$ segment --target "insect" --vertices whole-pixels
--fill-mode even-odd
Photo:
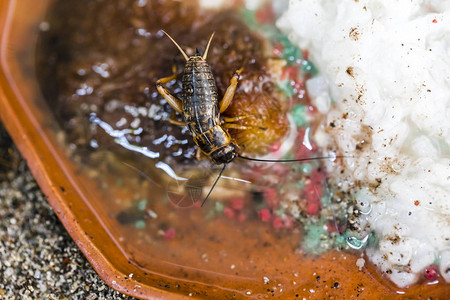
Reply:
[[[177,75],[175,72],[172,76],[160,79],[156,82],[157,90],[165,99],[174,110],[183,116],[185,122],[181,122],[171,119],[171,123],[188,127],[198,148],[197,153],[197,158],[206,157],[216,164],[225,164],[229,163],[235,159],[239,148],[235,140],[231,138],[226,128],[243,128],[236,124],[230,123],[241,119],[244,117],[227,118],[223,121],[220,120],[220,113],[224,112],[228,107],[233,99],[240,75],[242,69],[235,72],[230,80],[230,84],[225,93],[223,98],[219,102],[215,80],[208,64],[206,60],[210,44],[214,35],[214,32],[209,39],[204,55],[201,55],[198,48],[193,56],[188,57],[182,49],[168,34],[164,32],[178,48],[186,60],[186,63],[182,77],[182,88],[181,99],[179,99],[168,91],[164,84],[165,84],[175,79]]]
[[[253,116],[238,116],[221,120],[220,115],[228,108],[232,101],[236,90],[242,69],[235,71],[225,92],[223,98],[219,101],[215,80],[210,67],[206,61],[208,52],[214,33],[210,37],[203,55],[196,48],[196,53],[189,57],[170,35],[163,31],[179,50],[186,61],[182,78],[182,87],[181,100],[172,94],[164,85],[177,78],[175,67],[171,76],[159,79],[156,83],[157,90],[174,110],[183,116],[184,122],[178,121],[173,118],[169,119],[171,123],[182,126],[187,126],[193,137],[194,141],[198,147],[196,158],[206,157],[216,164],[224,165],[212,187],[201,205],[203,206],[223,173],[227,165],[237,157],[247,160],[269,162],[297,162],[315,159],[327,159],[333,157],[321,157],[304,159],[284,160],[266,160],[246,157],[239,154],[239,146],[227,131],[228,128],[241,129],[248,129],[248,127],[232,123]]]

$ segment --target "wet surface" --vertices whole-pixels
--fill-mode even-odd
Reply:
[[[318,154],[318,150],[310,138],[315,125],[309,123],[317,112],[309,102],[304,87],[305,73],[297,71],[303,67],[312,68],[282,35],[273,45],[251,27],[241,11],[210,12],[198,9],[195,4],[176,1],[56,1],[46,22],[42,23],[37,57],[38,77],[47,102],[63,132],[60,141],[74,165],[80,186],[90,197],[86,204],[96,215],[104,228],[120,250],[119,254],[143,274],[127,274],[123,280],[133,277],[138,281],[151,282],[153,286],[185,295],[204,297],[220,294],[236,297],[307,296],[321,290],[322,295],[356,295],[348,285],[343,292],[338,280],[343,273],[356,271],[353,256],[349,257],[350,263],[331,270],[332,261],[348,259],[343,251],[316,256],[304,252],[320,253],[327,249],[348,247],[344,236],[347,203],[336,203],[326,184],[324,170],[317,161],[302,165],[256,164],[236,161],[225,173],[205,207],[200,209],[199,204],[209,189],[219,170],[206,160],[195,160],[195,146],[186,128],[171,125],[168,120],[174,112],[155,89],[156,79],[170,75],[173,64],[181,72],[184,62],[177,49],[163,34],[161,29],[168,31],[189,55],[197,47],[204,47],[212,31],[217,33],[207,57],[217,81],[219,98],[224,92],[234,71],[245,67],[237,94],[227,116],[252,114],[259,117],[241,121],[241,125],[255,125],[252,130],[230,132],[237,140],[247,156],[268,153],[285,158],[303,158]],[[168,88],[176,94],[180,93],[180,80],[168,83]],[[95,227],[85,231],[94,240]],[[71,193],[70,187],[60,186],[61,191]],[[99,251],[109,253],[99,243]],[[316,278],[320,272],[321,281],[316,283]]]

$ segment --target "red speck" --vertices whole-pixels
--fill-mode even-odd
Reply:
[[[302,52],[303,60],[308,60],[309,56],[309,51],[307,50],[303,50]]]
[[[312,184],[314,184],[320,187],[324,182],[325,177],[323,172],[320,171],[316,168],[311,172],[310,177]]]
[[[293,221],[292,217],[286,217],[283,221],[285,229],[286,228],[293,228]]]
[[[313,203],[308,202],[307,205],[306,210],[308,214],[313,215],[317,214],[319,212],[320,204],[317,202],[311,202]]]
[[[433,19],[432,23],[437,23],[437,20],[435,19]]]
[[[278,204],[279,198],[278,192],[274,189],[270,188],[268,188],[264,190],[264,195],[266,202],[270,208],[276,208],[277,204]]]
[[[318,111],[316,107],[312,105],[310,105],[309,104],[308,109],[307,111],[309,115],[313,115],[317,113]]]
[[[306,199],[307,201],[306,210],[308,214],[313,215],[317,214],[319,211],[321,203],[322,189],[320,186],[316,186],[313,184],[307,184],[305,188]]]
[[[246,219],[246,218],[245,214],[241,213],[238,215],[238,221],[241,222],[245,221]]]
[[[224,209],[224,214],[226,217],[231,219],[232,218],[235,216],[235,213],[231,208],[227,207],[225,208]]]
[[[270,209],[264,208],[259,211],[259,218],[264,222],[268,222],[271,218],[271,214],[269,210]]]
[[[289,170],[290,170],[288,164],[276,164],[270,167],[272,168],[270,169],[272,174],[282,177],[284,177]],[[267,172],[267,170],[263,170],[263,173],[266,174]]]
[[[273,228],[278,229],[279,229],[283,227],[283,223],[281,219],[282,218],[276,217],[273,220],[272,224]]]
[[[316,146],[310,139],[308,144],[311,145],[311,149],[305,146],[305,144],[309,145],[305,142],[305,133],[306,133],[305,129],[299,129],[297,135],[296,141],[297,149],[295,153],[295,158],[298,159],[308,158],[317,151],[317,147]]]
[[[316,185],[312,183],[306,185],[305,188],[306,200],[307,198],[308,203],[312,202],[316,202],[320,203],[322,195],[322,189],[320,185]]]
[[[242,210],[244,206],[244,202],[242,198],[233,198],[231,201],[231,208],[237,211],[238,211]]]
[[[283,52],[283,48],[282,44],[277,44],[279,45],[274,46],[272,51],[274,56],[277,57],[281,57],[281,56]]]
[[[170,228],[164,232],[164,239],[169,240],[174,239],[176,235],[176,232],[174,228]]]
[[[327,230],[329,233],[336,232],[338,230],[339,233],[343,233],[346,229],[346,227],[345,225],[341,225],[336,228],[336,224],[334,223],[327,223],[326,226],[327,226]]]
[[[282,75],[282,79],[288,79],[293,80],[297,79],[299,74],[299,70],[297,66],[288,66],[283,69]]]
[[[436,280],[438,276],[438,271],[436,266],[435,265],[431,265],[425,269],[424,276],[426,279],[432,281],[432,280]]]
[[[256,12],[255,19],[256,17],[257,22],[261,24],[268,23],[274,23],[275,19],[275,14],[270,3],[268,3],[268,4],[264,6]]]
[[[297,92],[296,93],[295,97],[300,100],[302,100],[298,102],[310,104],[310,100],[307,96],[305,86],[305,81],[303,80],[294,79],[293,89]]]
[[[336,227],[335,224],[328,223],[326,224],[327,228],[327,230],[330,234],[331,233],[336,231]]]
[[[271,152],[277,152],[280,148],[282,144],[281,142],[277,142],[273,144],[270,149]]]
[[[416,200],[415,199],[414,204],[415,206],[419,206],[420,205],[420,201]]]

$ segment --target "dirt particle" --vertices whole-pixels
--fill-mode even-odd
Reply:
[[[352,27],[349,33],[349,36],[351,40],[356,41],[359,39],[359,34],[360,34],[356,27],[353,28]]]
[[[347,74],[353,78],[354,78],[354,68],[352,66],[348,66],[350,67],[347,67],[346,72]]]

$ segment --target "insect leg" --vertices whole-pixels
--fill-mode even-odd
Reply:
[[[196,159],[198,160],[202,160],[206,158],[201,151],[200,148],[197,148],[196,155]]]
[[[255,129],[255,127],[249,126],[237,125],[239,124],[237,124],[226,123],[222,126],[228,129],[232,129],[245,130],[250,130]]]
[[[169,82],[177,78],[176,69],[174,65],[173,70],[173,75],[157,80],[156,85],[158,91],[175,111],[181,114],[182,112],[182,101],[175,96],[170,93],[164,85]]]
[[[222,123],[231,123],[239,121],[244,119],[251,118],[258,118],[257,116],[253,115],[242,115],[244,116],[230,117],[223,117],[223,119]]]
[[[175,119],[175,114],[172,114],[172,115],[169,120],[170,123],[178,126],[186,126],[186,123],[184,121],[180,121]]]
[[[224,112],[228,107],[233,99],[240,75],[241,71],[242,73],[243,68],[241,68],[234,73],[230,81],[230,84],[225,93],[223,98],[219,103],[220,113]]]

